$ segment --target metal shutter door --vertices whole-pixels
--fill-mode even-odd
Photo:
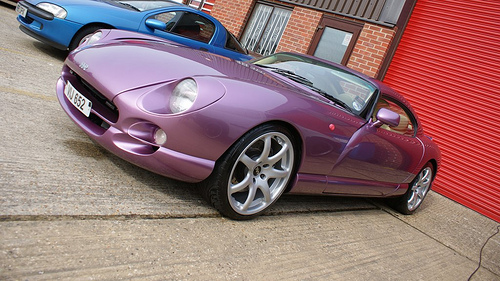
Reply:
[[[442,167],[432,189],[499,222],[500,219],[500,0],[418,0],[406,29],[385,77],[384,81],[409,99],[423,123],[426,134],[432,136],[439,145],[443,155]]]

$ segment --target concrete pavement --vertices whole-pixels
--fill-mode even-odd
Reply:
[[[478,266],[480,250],[488,238],[495,233],[498,224],[435,193],[431,193],[422,210],[411,217],[395,215],[377,201],[372,209],[349,211],[335,211],[338,202],[331,201],[331,211],[296,213],[287,201],[292,199],[285,197],[275,212],[252,221],[244,222],[232,221],[216,216],[186,218],[108,217],[98,218],[56,217],[13,219],[0,222],[0,276],[2,280],[113,280],[126,279],[149,280],[439,280],[467,280]],[[485,245],[482,255],[482,266],[470,280],[500,280],[498,275],[500,235],[496,235]]]

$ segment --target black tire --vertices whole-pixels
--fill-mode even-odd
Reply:
[[[297,158],[297,143],[292,133],[284,127],[271,124],[265,124],[248,132],[229,149],[217,162],[213,172],[209,178],[200,185],[203,196],[223,215],[236,220],[245,220],[255,218],[267,210],[273,205],[287,188],[295,173]]]
[[[407,215],[411,215],[418,209],[425,198],[427,194],[431,189],[432,183],[434,179],[434,168],[431,163],[427,163],[417,175],[413,181],[409,184],[409,188],[403,196],[396,198],[390,199],[389,204],[396,210],[403,214]]]
[[[87,26],[85,27],[84,27],[76,33],[71,42],[69,46],[69,51],[72,51],[78,47],[81,43],[85,37],[92,34],[99,29],[104,29],[110,27],[100,26]]]

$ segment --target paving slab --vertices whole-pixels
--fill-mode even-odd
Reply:
[[[372,202],[380,207],[395,217],[436,240],[460,254],[470,259],[479,261],[480,257],[482,258],[482,266],[500,277],[500,223],[494,221],[451,200],[435,192],[430,192],[424,202],[419,211],[413,216],[407,216],[399,214],[386,206],[383,201],[372,200]],[[481,257],[480,253],[483,246],[484,248]]]
[[[124,279],[153,280],[395,280],[467,280],[477,266],[477,262],[469,259],[444,244],[382,210],[366,210],[329,213],[269,216],[246,222],[238,222],[220,218],[197,218],[150,220],[90,220],[2,222],[0,232],[0,280],[113,280]],[[481,270],[473,276],[473,280],[498,280],[498,276],[486,270]]]

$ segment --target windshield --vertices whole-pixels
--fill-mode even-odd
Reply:
[[[115,1],[129,8],[142,12],[142,11],[165,7],[179,5],[175,3],[167,1],[151,1],[145,0],[137,1],[133,0],[130,0],[126,1]]]
[[[256,65],[271,69],[271,70],[306,86],[345,108],[349,111],[360,115],[368,105],[371,98],[376,91],[375,86],[363,79],[353,74],[332,65],[316,60],[298,55],[286,53],[278,53],[252,62]]]

